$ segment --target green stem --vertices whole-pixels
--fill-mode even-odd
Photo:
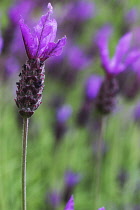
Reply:
[[[22,210],[26,210],[27,209],[26,200],[26,163],[27,159],[26,161],[27,157],[27,145],[28,129],[28,125],[29,119],[27,118],[23,118],[23,132],[22,147]]]

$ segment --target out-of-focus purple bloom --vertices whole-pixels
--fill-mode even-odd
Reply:
[[[97,75],[92,75],[87,79],[85,88],[86,98],[91,100],[96,98],[96,96],[97,96],[102,83],[103,79],[101,76]]]
[[[95,6],[93,2],[84,0],[77,0],[79,1],[69,3],[66,8],[66,18],[69,18],[69,20],[74,21],[79,21],[79,22],[87,20],[91,18],[95,15]]]
[[[135,60],[139,58],[140,54],[140,50],[135,50],[137,49],[130,50],[131,46],[132,38],[132,33],[130,32],[126,34],[120,39],[116,48],[115,54],[114,54],[113,58],[110,59],[109,54],[108,44],[108,40],[110,35],[110,29],[104,27],[98,32],[97,37],[97,46],[98,44],[100,54],[101,62],[106,74],[109,76],[117,75],[118,74],[127,68],[127,66],[134,62]]]
[[[105,210],[105,208],[103,207],[101,208],[97,209],[99,210]]]
[[[14,74],[19,71],[20,67],[20,65],[17,59],[13,56],[10,56],[12,57],[8,57],[6,60],[5,65],[6,74],[7,72],[8,76]]]
[[[134,115],[134,119],[136,122],[140,122],[140,104],[137,104],[137,105],[134,110],[134,114],[132,115]]]
[[[68,120],[72,113],[72,107],[69,105],[65,105],[61,107],[57,110],[56,117],[58,122],[64,123]]]
[[[125,14],[124,18],[126,23],[129,24],[133,24],[137,22],[135,21],[137,21],[139,17],[139,13],[137,9],[137,8],[134,7],[132,8]]]
[[[24,24],[24,21],[22,17],[20,20],[20,26],[24,43],[27,55],[29,59],[33,59],[40,58],[41,61],[43,62],[48,58],[52,56],[57,56],[61,54],[63,46],[66,44],[66,37],[64,37],[56,42],[55,44],[54,40],[56,36],[57,27],[57,23],[56,20],[51,18],[51,16],[53,12],[53,8],[49,2],[48,7],[48,12],[47,14],[42,16],[41,19],[37,25],[33,28],[32,33],[31,32],[27,25]]]
[[[83,70],[87,68],[91,63],[91,59],[89,59],[82,49],[80,47],[76,46],[73,46],[68,49],[69,53],[68,51],[68,56],[67,58],[70,66],[71,66],[76,70]]]
[[[54,191],[50,193],[49,193],[47,197],[47,202],[49,202],[49,203],[52,207],[57,208],[59,205],[61,201],[61,198],[60,193],[56,192],[58,191]]]
[[[79,183],[82,178],[82,176],[80,174],[72,172],[73,171],[66,171],[64,178],[65,180],[66,185],[72,187]]]
[[[3,44],[3,39],[1,35],[1,32],[0,35],[0,54],[2,52]]]
[[[74,200],[73,196],[71,196],[67,204],[66,205],[65,209],[63,210],[74,210]]]
[[[15,25],[17,25],[20,19],[20,18],[22,14],[22,17],[26,18],[30,13],[32,9],[33,5],[33,1],[26,0],[24,1],[16,2],[16,4],[12,5],[12,8],[11,6],[8,12],[9,14],[9,18],[11,22]]]

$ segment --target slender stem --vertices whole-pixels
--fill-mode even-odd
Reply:
[[[26,200],[26,167],[27,151],[27,143],[28,129],[28,125],[29,119],[27,118],[23,118],[23,132],[22,147],[22,210],[26,210],[27,209]]]
[[[96,173],[96,190],[95,192],[98,199],[95,200],[97,200],[97,204],[98,206],[98,202],[100,199],[100,189],[101,179],[101,175],[102,159],[102,154],[103,138],[103,124],[104,120],[101,116],[100,123],[100,128],[97,144],[97,158]]]

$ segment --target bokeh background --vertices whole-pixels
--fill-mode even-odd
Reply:
[[[97,113],[95,106],[95,97],[98,92],[95,82],[97,77],[104,78],[104,72],[102,68],[96,41],[97,32],[103,27],[109,27],[112,32],[109,42],[110,55],[113,55],[118,41],[126,32],[138,30],[138,46],[140,39],[140,6],[138,0],[129,1],[123,0],[96,0],[92,1],[86,0],[69,0],[57,1],[53,0],[51,3],[54,9],[54,16],[58,24],[57,38],[67,35],[67,43],[61,56],[50,58],[45,62],[46,68],[45,88],[43,94],[43,103],[31,118],[29,125],[27,168],[27,205],[29,210],[58,210],[63,209],[70,196],[74,196],[76,210],[95,210],[103,206],[108,210],[140,210],[140,107],[139,103],[140,97],[140,79],[139,74],[140,68],[140,64],[135,68],[131,66],[117,76],[120,86],[117,98],[117,103],[114,109],[110,114],[103,116]],[[20,0],[16,1],[0,0],[0,21],[1,35],[0,44],[1,48],[0,63],[0,98],[1,98],[0,109],[0,210],[21,210],[21,157],[22,119],[19,115],[14,99],[16,95],[16,83],[19,79],[19,74],[23,65],[27,59],[18,22],[21,14],[30,27],[34,26],[39,19],[41,15],[46,13],[48,1],[44,0]],[[86,103],[88,92],[88,80],[91,76],[93,79],[90,85],[93,98],[90,105]],[[97,144],[100,140],[101,145]]]

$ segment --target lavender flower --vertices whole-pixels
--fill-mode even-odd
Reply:
[[[105,208],[103,207],[101,208],[97,209],[99,210],[105,210]]]
[[[127,68],[127,66],[134,62],[140,55],[140,51],[138,50],[133,50],[129,49],[131,48],[132,37],[132,33],[130,32],[126,34],[120,39],[116,48],[115,54],[114,54],[113,58],[110,59],[109,55],[108,44],[108,40],[111,33],[110,34],[110,29],[104,27],[98,32],[97,37],[97,44],[99,48],[100,56],[103,69],[104,69],[107,76],[111,76],[111,77],[116,75],[123,71]]]
[[[65,209],[63,210],[74,210],[74,200],[73,196],[71,196],[67,204],[66,205]]]
[[[56,43],[53,42],[55,38],[57,29],[57,24],[55,20],[51,18],[52,12],[53,14],[53,9],[50,3],[48,5],[48,12],[47,14],[42,16],[41,19],[37,25],[33,28],[32,33],[31,32],[29,28],[24,24],[24,20],[20,18],[20,26],[25,47],[27,55],[29,60],[23,65],[23,69],[19,76],[21,77],[20,81],[17,84],[17,97],[15,100],[17,105],[20,110],[19,111],[20,115],[24,118],[28,118],[32,116],[34,112],[39,106],[42,102],[41,103],[42,98],[42,94],[44,86],[44,81],[45,77],[44,72],[45,72],[44,65],[44,61],[48,58],[52,56],[56,56],[61,54],[63,46],[66,44],[66,37],[65,37],[61,39]]]
[[[52,12],[53,14],[53,9],[50,3],[48,5],[48,12],[47,14],[42,16],[41,19],[37,25],[33,28],[32,33],[31,32],[27,25],[24,24],[24,21],[21,17],[20,22],[20,26],[26,51],[27,55],[29,59],[35,59],[39,58],[41,62],[43,62],[48,58],[52,56],[57,56],[61,54],[63,46],[66,44],[66,37],[64,37],[61,39],[56,42],[58,43],[54,43],[54,40],[56,36],[57,27],[57,23],[56,20],[51,18]]]
[[[0,35],[0,54],[2,52],[3,44],[3,39],[1,35],[1,32]]]

